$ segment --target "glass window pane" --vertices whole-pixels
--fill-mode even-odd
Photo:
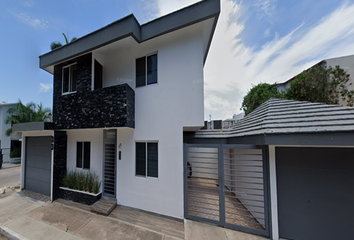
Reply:
[[[94,89],[98,89],[102,88],[103,76],[103,68],[101,64],[96,60],[94,62]]]
[[[86,169],[90,169],[90,142],[84,142],[84,167],[82,168]]]
[[[146,57],[148,58],[147,59],[147,85],[157,83],[157,54]]]
[[[69,68],[67,67],[68,68],[64,68],[63,71],[62,82],[63,80],[63,93],[69,92]]]
[[[152,177],[158,177],[158,143],[147,143],[147,152],[148,156],[147,161],[148,166],[147,171],[147,176]]]
[[[143,58],[136,59],[136,87],[143,86],[145,86],[146,85],[145,80],[145,68],[146,70],[145,63],[145,57],[141,57]]]
[[[82,168],[82,142],[77,142],[77,156],[76,167],[78,168]]]
[[[77,75],[78,71],[77,70],[77,65],[75,65],[77,64],[73,65],[70,67],[71,73],[71,87],[70,91],[76,91],[77,79]]]
[[[146,176],[146,143],[136,143],[136,175],[139,175]]]

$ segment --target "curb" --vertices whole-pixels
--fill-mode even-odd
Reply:
[[[2,170],[4,170],[12,168],[21,167],[21,164],[11,164],[15,166],[5,166],[5,168],[3,163],[1,170],[0,168],[0,172]]]
[[[24,237],[21,235],[10,229],[5,226],[1,226],[0,229],[0,234],[11,240],[29,240],[29,239]]]

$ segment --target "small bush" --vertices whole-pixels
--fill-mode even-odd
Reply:
[[[19,148],[15,148],[11,150],[9,155],[11,159],[12,158],[16,158],[21,157],[21,149]]]
[[[65,174],[62,183],[63,187],[64,187],[77,190],[84,191],[96,194],[98,193],[101,185],[101,181],[99,181],[98,176],[93,172],[88,172],[78,171],[74,170],[76,171],[70,171]]]

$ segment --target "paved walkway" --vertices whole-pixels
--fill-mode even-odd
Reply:
[[[105,217],[77,208],[68,206],[55,202],[55,203],[39,201],[29,197],[25,197],[17,192],[7,197],[0,199],[0,234],[4,235],[10,239],[31,240],[39,240],[44,239],[48,240],[67,239],[119,239],[176,240],[182,239],[168,235],[162,232],[149,229],[135,224],[110,217]],[[184,223],[185,234],[185,239],[201,240],[216,239],[261,240],[265,240],[263,238],[211,225],[185,220]],[[154,222],[156,217],[152,216],[148,221]]]
[[[20,189],[20,179],[21,165],[17,164],[7,163],[3,163],[2,169],[0,169],[0,189],[6,187],[5,194],[0,194],[0,199],[8,196],[14,193]]]

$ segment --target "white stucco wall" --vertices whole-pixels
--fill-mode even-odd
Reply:
[[[183,219],[183,126],[203,126],[203,70],[202,37],[195,33],[188,37],[172,34],[159,44],[155,42],[149,42],[142,44],[131,50],[130,64],[131,74],[122,75],[122,79],[135,79],[135,59],[150,53],[158,52],[158,84],[135,88],[135,129],[118,129],[117,146],[121,143],[122,159],[118,163],[117,199],[119,204],[125,205]],[[135,177],[135,141],[158,141],[158,147],[159,175],[158,179],[154,178]],[[135,85],[135,81],[129,82]]]

